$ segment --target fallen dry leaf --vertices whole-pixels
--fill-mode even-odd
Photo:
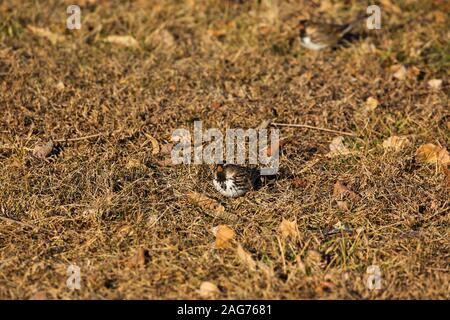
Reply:
[[[174,165],[174,164],[171,158],[166,158],[162,160],[157,160],[156,162],[159,166],[164,167],[170,167]]]
[[[132,48],[138,48],[140,47],[138,41],[133,37],[129,35],[122,36],[120,35],[110,35],[104,39],[105,41],[110,43]]]
[[[273,26],[277,24],[279,20],[279,10],[280,12],[279,4],[277,1],[267,0],[263,0],[259,2],[261,5],[258,12],[259,17],[262,21],[263,24],[267,24],[269,26]]]
[[[235,27],[235,22],[236,21],[232,20],[228,22],[226,22],[222,21],[221,25],[219,27],[215,28],[209,28],[207,31],[208,35],[214,37],[220,37],[226,35],[229,31]]]
[[[340,181],[338,180],[335,184],[333,190],[333,195],[336,197],[342,197],[340,196],[348,195],[351,200],[356,201],[360,199],[360,196],[351,190]]]
[[[229,227],[226,225],[219,225],[215,227],[214,227],[212,231],[216,238],[214,245],[215,248],[228,248],[231,246],[230,241],[234,238],[235,234],[234,230]]]
[[[394,65],[390,67],[391,72],[393,72],[393,76],[398,79],[400,80],[404,80],[406,78],[407,72],[406,67],[402,65]]]
[[[59,81],[55,86],[55,88],[59,91],[64,91],[65,87],[64,83],[61,81]]]
[[[333,191],[333,195],[337,197],[344,193],[348,192],[349,190],[342,182],[338,181],[337,181],[334,186]]]
[[[198,291],[199,294],[204,298],[208,298],[220,293],[220,291],[218,287],[214,284],[208,281],[203,281],[205,282],[202,282]]]
[[[221,204],[214,200],[202,194],[194,192],[191,192],[187,194],[187,195],[190,201],[192,202],[206,211],[210,211],[215,213],[222,214],[225,210],[225,209]]]
[[[164,28],[157,30],[150,35],[150,36],[145,39],[145,43],[153,47],[171,48],[172,47],[176,44],[176,41],[174,37],[171,32]]]
[[[174,82],[173,84],[169,85],[169,87],[168,87],[171,92],[176,92],[177,88],[177,86]]]
[[[129,170],[136,169],[145,169],[146,167],[145,165],[138,160],[131,158],[133,159],[129,159],[125,166],[125,168]]]
[[[320,280],[319,285],[317,285],[315,289],[315,293],[319,296],[324,296],[322,295],[328,294],[334,290],[335,290],[336,284],[330,281],[321,281]]]
[[[245,265],[252,271],[256,270],[256,263],[252,257],[252,255],[242,248],[241,244],[238,244],[237,249],[237,254],[241,262]]]
[[[301,188],[302,188],[306,187],[307,183],[307,181],[303,179],[293,179],[291,183],[294,187]]]
[[[306,257],[306,263],[310,266],[314,268],[319,268],[322,266],[323,262],[322,254],[319,252],[315,250],[308,250]]]
[[[369,97],[366,101],[365,107],[367,111],[374,111],[377,107],[379,104],[379,103],[377,99],[372,97]]]
[[[415,66],[411,66],[407,68],[403,65],[401,65],[397,64],[390,67],[390,71],[394,74],[392,75],[399,80],[404,80],[408,77],[412,78],[416,78],[420,73],[420,70],[416,67]]]
[[[327,154],[330,156],[343,155],[349,154],[351,153],[349,149],[344,145],[343,140],[344,142],[344,137],[340,136],[333,138],[329,146],[330,150],[331,151]]]
[[[222,107],[222,103],[218,102],[219,101],[215,101],[211,103],[211,108],[214,108],[212,109],[217,110],[221,108]]]
[[[428,81],[428,85],[431,89],[436,90],[442,89],[441,88],[442,86],[442,82],[444,82],[440,79],[432,79]]]
[[[447,187],[450,188],[450,170],[449,165],[445,165],[447,166],[443,166],[443,170],[446,177],[446,181],[445,182]]]
[[[425,163],[436,163],[440,165],[447,166],[450,162],[450,155],[448,151],[444,148],[435,145],[430,143],[419,146],[416,152],[417,161]]]
[[[152,145],[152,155],[157,155],[160,151],[160,147],[158,141],[152,136],[146,133],[147,141],[150,141]]]
[[[304,72],[301,76],[301,77],[306,84],[308,82],[313,78],[314,74],[311,70],[308,70]]]
[[[141,247],[136,252],[130,259],[128,265],[131,267],[141,267],[146,265],[149,260],[149,255],[148,250],[145,249]]]
[[[42,37],[47,39],[54,45],[59,42],[65,41],[65,37],[61,35],[52,32],[48,29],[46,28],[42,28],[30,25],[28,25],[27,28],[30,32],[39,37]]]
[[[279,227],[279,231],[281,234],[282,238],[286,239],[286,238],[290,237],[295,238],[298,236],[298,230],[296,221],[290,221],[283,218],[282,222],[281,222]]]
[[[417,67],[413,66],[412,66],[408,68],[407,71],[408,76],[412,78],[416,78],[418,75],[419,77],[419,75],[421,71]]]
[[[447,20],[447,15],[443,12],[437,10],[430,13],[431,17],[437,22],[435,23],[441,24],[445,24]]]
[[[48,299],[47,295],[45,291],[42,290],[40,291],[35,292],[31,298],[29,299],[32,300],[48,300]]]
[[[34,156],[37,158],[43,159],[50,155],[54,147],[54,143],[51,141],[50,141],[45,144],[36,145],[33,150],[32,152],[33,156]]]
[[[388,149],[392,149],[396,151],[398,151],[405,147],[409,142],[409,139],[406,137],[396,136],[392,136],[383,141],[383,148]]]
[[[224,36],[227,32],[227,28],[211,28],[207,30],[208,35],[210,36],[217,37]]]
[[[163,155],[170,155],[173,148],[173,144],[171,143],[166,143],[168,144],[161,145],[160,148],[160,153]]]
[[[344,211],[348,211],[350,207],[347,201],[337,200],[336,203],[338,208]]]

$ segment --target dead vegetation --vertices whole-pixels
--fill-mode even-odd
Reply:
[[[449,298],[449,195],[450,175],[448,165],[450,118],[448,99],[449,7],[446,1],[382,0],[382,31],[360,29],[361,37],[339,48],[318,53],[303,50],[298,44],[296,23],[300,17],[345,23],[365,10],[368,3],[352,1],[106,1],[100,0],[78,1],[82,9],[82,30],[65,30],[66,8],[72,1],[21,2],[11,0],[0,2],[0,297],[7,299],[127,299],[236,298],[241,299],[358,298]],[[175,128],[191,128],[198,118],[205,127],[230,128],[253,128],[268,119],[283,123],[325,128],[351,135],[294,127],[279,127],[286,142],[277,183],[237,199],[224,199],[213,190],[209,166],[170,166],[167,160],[171,134]],[[382,289],[370,291],[366,284],[368,266],[378,264],[382,273]],[[66,285],[68,265],[77,264],[81,270],[81,290],[70,291]]]

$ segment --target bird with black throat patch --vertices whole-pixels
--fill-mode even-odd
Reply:
[[[362,16],[350,23],[346,24],[334,24],[315,22],[303,19],[299,21],[300,42],[303,47],[315,51],[319,51],[330,47],[334,47],[339,44],[342,39],[354,28],[357,23],[367,18],[366,16]]]
[[[224,196],[233,198],[241,196],[252,190],[256,190],[260,182],[260,170],[233,164],[228,164],[225,163],[221,164],[216,164],[213,176],[213,185],[218,192]]]

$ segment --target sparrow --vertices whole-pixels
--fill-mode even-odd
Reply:
[[[334,47],[354,26],[358,22],[367,17],[363,16],[350,23],[342,25],[337,24],[317,23],[306,20],[299,20],[300,41],[302,46],[306,48],[311,50],[318,51],[324,49],[328,47]]]
[[[255,190],[258,186],[260,182],[260,172],[258,169],[250,168],[232,164],[217,164],[214,171],[213,184],[216,190],[221,194],[227,197],[239,197],[251,190]]]

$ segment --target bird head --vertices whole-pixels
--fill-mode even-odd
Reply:
[[[300,36],[305,36],[307,27],[308,27],[308,20],[304,19],[300,19],[298,24],[299,28]]]
[[[225,167],[225,163],[220,163],[216,165],[214,173],[214,178],[219,181],[225,181],[226,179]]]

